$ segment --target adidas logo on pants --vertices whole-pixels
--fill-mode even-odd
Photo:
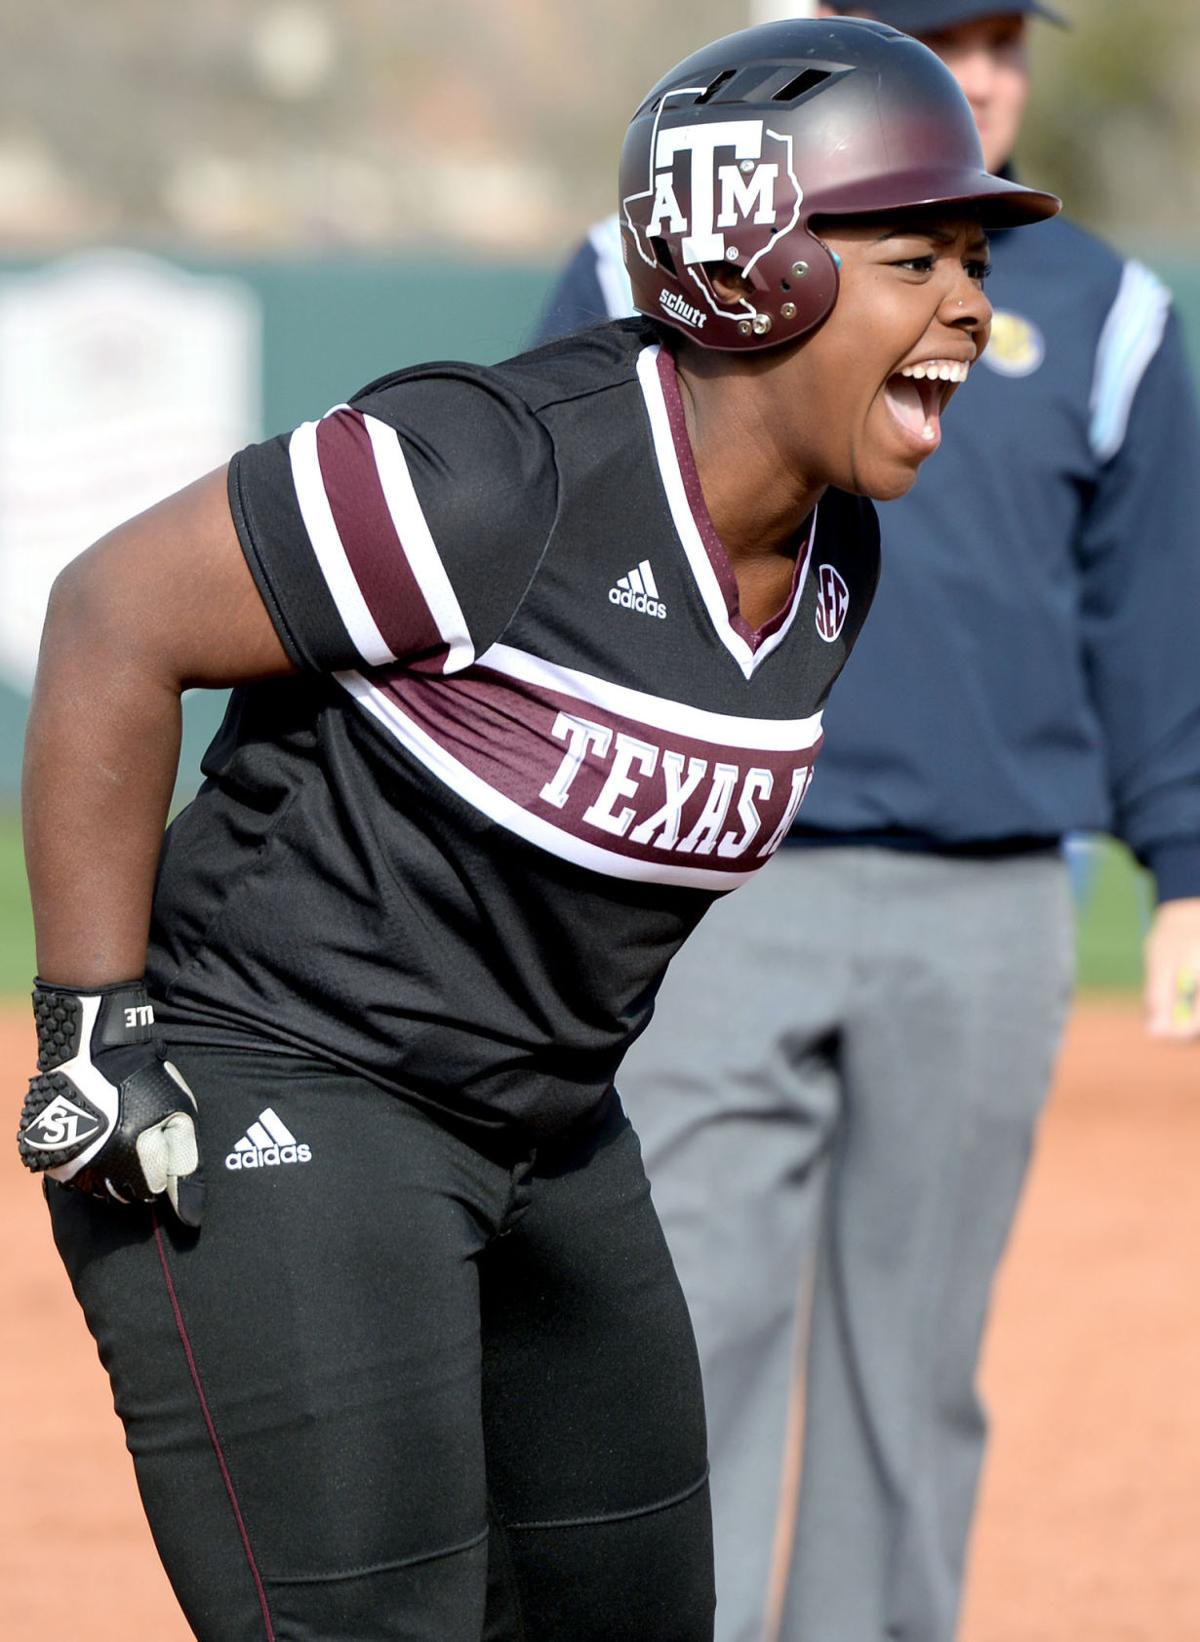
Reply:
[[[308,1162],[312,1154],[309,1146],[298,1142],[272,1108],[267,1107],[225,1158],[225,1166],[232,1171]]]

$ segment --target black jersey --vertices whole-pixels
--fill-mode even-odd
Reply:
[[[867,612],[878,575],[878,530],[869,502],[828,491],[804,532],[788,604],[759,631],[739,615],[735,577],[703,503],[671,357],[641,320],[615,324],[488,369],[458,364],[421,366],[380,380],[318,422],[240,453],[230,468],[234,522],[262,596],[302,677],[240,689],[205,760],[206,786],[169,831],[156,897],[150,968],[161,1017],[178,1039],[302,1046],[412,1097],[484,1122],[508,1116],[549,1131],[593,1107],[650,1011],[665,965],[713,899],[764,867],[797,815],[820,743],[821,708]]]

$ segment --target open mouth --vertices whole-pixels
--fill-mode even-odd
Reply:
[[[914,366],[908,366],[893,374],[885,384],[884,397],[894,418],[914,443],[927,454],[936,449],[941,439],[941,414],[955,386],[966,379],[969,367],[965,361],[933,359]]]

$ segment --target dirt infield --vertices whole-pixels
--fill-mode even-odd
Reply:
[[[963,1642],[1183,1642],[1200,1635],[1200,1574],[1193,1539],[1200,1475],[1200,1321],[1195,1288],[1200,1259],[1200,1052],[1145,1045],[1133,1007],[1088,1004],[1075,1016],[1017,1233],[999,1285],[985,1368],[994,1431],[971,1570]],[[19,1168],[11,1142],[0,1136],[0,1308],[4,1337],[0,1390],[4,1461],[0,1497],[0,1635],[8,1642],[64,1642],[85,1632],[92,1641],[188,1642],[144,1523],[105,1380],[50,1243],[39,1194]],[[23,1084],[32,1043],[23,1021],[0,1017],[0,1059],[14,1094]]]

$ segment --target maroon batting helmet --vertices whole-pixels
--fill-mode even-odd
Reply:
[[[837,297],[838,277],[835,260],[810,228],[814,218],[873,215],[914,208],[961,205],[975,209],[985,227],[1017,226],[1051,217],[1061,207],[1057,197],[987,174],[971,109],[952,74],[933,52],[910,36],[872,21],[838,19],[775,22],[735,33],[693,54],[658,82],[631,120],[619,167],[623,250],[637,308],[710,348],[729,351],[771,347],[795,340],[825,319]],[[710,274],[720,264],[743,275],[750,289],[733,303],[718,296]]]

